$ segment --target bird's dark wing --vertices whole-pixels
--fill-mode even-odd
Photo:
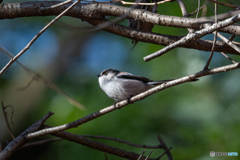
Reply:
[[[142,76],[133,75],[128,73],[129,74],[120,74],[116,76],[119,78],[128,79],[132,79],[141,81],[147,83],[145,82],[150,82],[152,81],[147,78]]]

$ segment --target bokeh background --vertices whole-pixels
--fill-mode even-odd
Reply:
[[[107,97],[99,86],[97,76],[103,69],[113,68],[148,77],[155,80],[178,78],[200,71],[204,66],[210,53],[189,49],[181,48],[175,49],[163,56],[148,62],[143,62],[143,57],[162,48],[162,46],[139,42],[132,52],[131,40],[102,31],[92,33],[82,32],[77,29],[71,29],[62,26],[62,23],[77,27],[86,27],[91,25],[70,17],[63,17],[49,29],[20,57],[19,61],[38,74],[50,80],[65,92],[85,106],[86,110],[82,111],[72,105],[61,95],[39,81],[33,81],[29,87],[20,91],[19,88],[24,87],[31,81],[32,77],[24,71],[22,67],[15,63],[0,77],[0,99],[7,105],[12,105],[14,109],[12,129],[15,137],[50,111],[56,113],[45,122],[49,125],[55,126],[71,122],[113,104],[113,100]],[[161,135],[168,147],[173,147],[171,152],[174,159],[196,160],[219,159],[228,159],[235,160],[240,157],[210,157],[210,151],[221,152],[240,152],[240,115],[240,90],[239,81],[240,77],[239,70],[203,77],[197,83],[187,83],[164,90],[145,99],[108,114],[68,131],[77,134],[101,135],[114,137],[138,144],[158,145],[157,134]],[[104,159],[104,153],[78,144],[66,141],[61,141],[48,144],[20,149],[10,159],[31,159],[42,160],[55,159],[59,160],[72,159]],[[0,45],[15,55],[54,17],[30,17],[0,21]],[[168,15],[181,16],[181,12],[177,2],[159,4],[158,13]],[[1,110],[0,113],[0,139],[3,149],[11,140]],[[186,35],[188,30],[155,26],[152,32],[175,35]],[[97,140],[103,143],[141,154],[144,149],[132,147],[116,142],[105,140]],[[226,65],[232,63],[219,53],[215,53],[210,68]],[[197,6],[197,0],[185,2],[189,12],[193,12]],[[0,69],[4,66],[10,59],[1,51],[0,56]],[[219,13],[224,13],[232,9],[219,5]],[[208,5],[207,16],[212,16],[214,5]],[[156,157],[165,151],[161,150],[154,150],[151,157]],[[112,155],[108,155],[108,159],[123,159]],[[204,39],[213,39],[213,35],[207,35]],[[35,140],[50,138],[52,136],[45,136]],[[240,60],[239,56],[232,56],[236,61]],[[239,5],[239,1],[227,0]],[[7,108],[9,118],[12,109]],[[127,25],[127,19],[120,24]],[[147,149],[145,156],[151,151]],[[239,42],[239,37],[234,39]],[[167,159],[166,155],[161,159]],[[223,34],[228,37],[231,35]]]

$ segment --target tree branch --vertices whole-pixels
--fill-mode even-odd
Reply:
[[[9,158],[16,150],[25,144],[28,140],[26,137],[29,133],[34,132],[40,129],[41,128],[43,128],[43,123],[53,114],[52,112],[48,112],[44,117],[35,123],[27,129],[16,138],[7,145],[0,153],[0,160],[5,160]]]
[[[133,103],[137,101],[139,101],[151,95],[167,88],[187,82],[188,82],[194,79],[208,75],[213,74],[230,71],[235,69],[240,68],[240,63],[234,63],[236,64],[232,64],[212,69],[208,70],[204,70],[194,74],[177,79],[167,82],[148,90],[142,93],[132,97],[130,100]],[[119,109],[129,104],[127,100],[122,100],[124,101],[119,102],[114,105],[112,105],[101,110],[86,116],[80,119],[73,122],[58,126],[50,128],[44,129],[31,133],[27,134],[27,139],[31,139],[48,134],[56,133],[56,132],[76,127],[87,122],[97,118],[115,110]]]
[[[190,33],[186,36],[184,37],[180,40],[162,49],[161,50],[154,53],[145,57],[144,56],[144,61],[148,61],[160,56],[177,47],[183,44],[190,42],[190,41],[198,39],[204,36],[222,28],[228,26],[237,22],[240,21],[240,14],[235,16],[218,23],[213,24],[213,25],[199,31],[193,32],[195,33]]]
[[[4,118],[6,122],[9,133],[12,138],[12,139],[16,139],[15,138],[14,134],[13,134],[8,121],[7,116],[7,111],[6,113],[5,109],[10,106],[6,106],[5,108],[3,101],[1,101],[2,111],[3,109]],[[13,113],[13,107],[12,109],[12,115]],[[11,105],[10,107],[12,107]]]
[[[64,140],[62,138],[56,137],[58,138],[47,139],[39,141],[33,142],[28,143],[22,146],[21,148],[26,147],[34,146],[38,145],[42,145],[48,143],[59,141]]]
[[[76,100],[71,97],[67,94],[61,89],[56,85],[48,79],[41,75],[37,73],[36,73],[32,70],[21,63],[17,60],[16,59],[16,63],[20,65],[28,75],[32,77],[31,82],[27,84],[28,85],[23,88],[29,87],[27,86],[34,80],[41,82],[45,85],[52,89],[63,96],[69,103],[73,105],[82,110],[86,109],[85,108],[83,105]],[[8,57],[13,58],[13,55],[8,51],[0,45],[0,51],[1,51],[7,55]],[[22,89],[21,87],[20,91]]]
[[[214,36],[214,41],[211,52],[210,53],[209,57],[206,64],[204,68],[204,70],[207,70],[211,61],[213,54],[215,50],[215,46],[217,38],[217,35],[218,31],[217,30],[213,32]],[[218,7],[216,2],[215,5],[215,12],[214,10],[215,16],[215,24],[219,23],[218,22],[217,15],[217,11]]]
[[[234,8],[240,7],[239,6],[226,3],[215,1],[217,0],[207,0],[212,2],[218,4],[229,7]]]
[[[118,35],[132,39],[139,41],[162,45],[167,46],[183,38],[183,36],[173,36],[169,35],[161,34],[146,32],[142,32],[137,30],[131,29],[128,27],[116,24],[111,25],[113,26],[109,26],[103,29],[104,30],[114,34]],[[207,40],[197,39],[181,45],[179,47],[196,49],[204,51],[211,51],[212,45],[213,45],[213,41]],[[239,53],[232,48],[228,46],[224,45],[224,43],[217,40],[215,48],[215,51],[220,52],[222,52],[230,54],[234,54],[239,55]],[[89,22],[90,24],[97,25],[103,23],[104,23],[109,20],[103,19],[85,18],[85,21]]]
[[[128,18],[132,18],[138,20],[145,20],[145,21],[161,25],[166,25],[171,26],[171,24],[181,27],[190,28],[196,29],[200,29],[204,26],[202,22],[210,23],[210,21],[202,20],[198,22],[194,19],[181,17],[167,16],[161,15],[154,13],[149,14],[146,10],[144,13],[144,16],[139,14],[144,11],[135,9],[131,11],[131,9],[119,6],[104,4],[89,4],[81,5],[79,4],[66,13],[67,16],[83,19],[88,22],[94,25],[98,25],[109,21],[103,18],[101,14],[121,16],[123,13],[129,12]],[[54,5],[60,2],[53,2],[43,1],[41,2],[24,2],[20,5],[19,3],[7,4],[0,4],[1,10],[0,19],[16,18],[20,17],[37,16],[44,16],[57,15],[61,13],[69,4],[55,8],[49,10],[41,9],[42,8]],[[162,45],[166,46],[175,42],[182,38],[182,36],[174,36],[140,31],[132,29],[131,28],[116,24],[113,24],[104,28],[105,31],[131,39],[139,41]],[[213,42],[208,40],[196,40],[189,43],[180,45],[179,47],[189,48],[196,49],[204,51],[211,51],[211,49]],[[222,52],[232,54],[239,54],[235,50],[228,46],[223,46],[224,43],[217,40],[215,50],[217,52]],[[233,24],[230,28],[226,27],[233,32],[240,34],[240,27]],[[99,12],[98,16],[96,16],[96,12]],[[145,17],[145,16],[149,16],[149,20]]]
[[[146,145],[142,145],[136,144],[123,140],[117,138],[104,136],[94,135],[80,135],[80,136],[88,138],[94,138],[101,139],[105,139],[114,141],[126,144],[130,146],[132,146],[140,148],[145,148],[154,149],[161,148],[164,146],[158,145],[154,146]]]
[[[38,35],[35,35],[27,45],[14,57],[10,59],[10,60],[3,68],[0,72],[0,77],[7,69],[8,68],[9,68],[11,64],[17,60],[23,53],[27,51],[30,47],[37,39],[40,35],[44,32],[55,22],[59,19],[72,8],[79,2],[78,0],[73,3],[66,9],[62,12],[55,18],[50,22],[41,30],[36,34]]]
[[[81,136],[76,135],[65,131],[62,131],[58,132],[51,134],[58,137],[60,137],[69,141],[75,142],[85,146],[93,148],[104,152],[116,155],[124,158],[136,160],[140,155],[136,154],[137,153],[130,152],[120,149],[114,147],[98,142],[90,140]],[[139,160],[145,160],[146,157],[141,157],[141,159]],[[151,160],[153,159],[149,158],[147,159]]]

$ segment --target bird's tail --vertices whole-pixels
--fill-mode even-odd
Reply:
[[[149,82],[147,83],[154,86],[158,85],[171,81],[176,79],[170,79],[168,80],[164,80],[156,81]],[[188,82],[195,82],[199,80],[200,79],[194,79],[190,81]]]

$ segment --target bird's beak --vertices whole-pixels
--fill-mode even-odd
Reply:
[[[100,75],[97,75],[97,77],[100,77]]]

